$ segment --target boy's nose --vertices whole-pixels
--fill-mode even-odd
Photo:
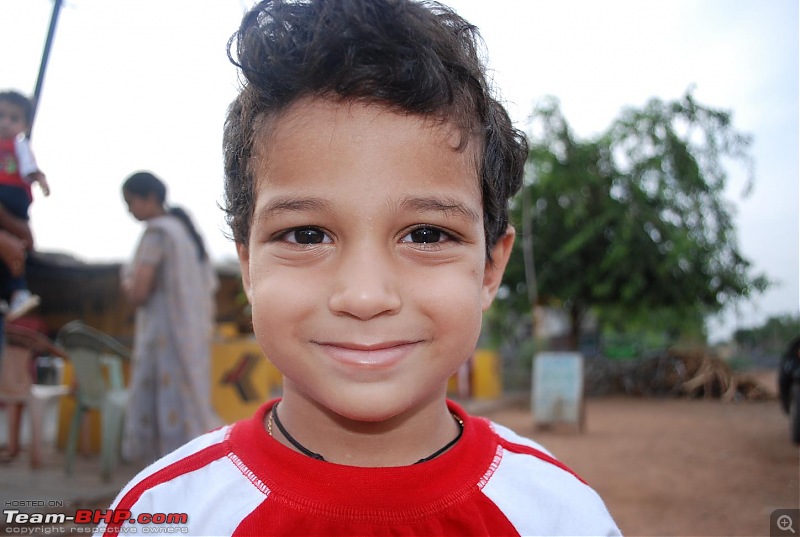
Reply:
[[[350,316],[362,320],[368,320],[381,315],[390,315],[399,312],[402,301],[397,285],[394,268],[388,255],[377,253],[373,250],[363,248],[356,252],[343,253],[337,268],[336,282],[329,298],[329,308],[334,314]]]

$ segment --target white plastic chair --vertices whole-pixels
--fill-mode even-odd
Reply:
[[[128,399],[128,391],[125,385],[123,375],[123,360],[130,359],[130,350],[111,337],[78,321],[72,321],[64,326],[57,334],[56,341],[66,352],[73,367],[74,377],[77,383],[75,394],[76,403],[70,426],[66,450],[66,473],[71,475],[83,416],[88,410],[95,409],[100,412],[101,442],[101,474],[104,480],[108,480],[116,466],[119,455],[124,415]]]
[[[66,357],[63,351],[56,346],[44,334],[19,326],[7,324],[5,330],[5,342],[0,360],[0,399],[8,413],[8,448],[9,456],[14,457],[20,452],[20,435],[23,411],[27,405],[30,419],[30,464],[35,468],[42,465],[42,444],[45,412],[48,404],[69,393],[70,387],[63,385],[46,385],[36,384],[34,378],[35,358],[42,355]]]

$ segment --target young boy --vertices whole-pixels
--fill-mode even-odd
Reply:
[[[31,183],[38,182],[45,196],[49,195],[49,186],[44,174],[39,170],[27,139],[24,136],[31,124],[34,106],[28,98],[15,91],[0,92],[0,204],[16,218],[28,222],[28,211],[32,198]],[[0,307],[10,320],[20,317],[39,304],[39,297],[29,292],[24,274],[16,274],[4,265],[2,272],[3,287],[2,294],[6,301]]]
[[[252,307],[254,332],[264,352],[284,375],[283,398],[265,404],[254,417],[202,436],[143,471],[120,494],[113,506],[129,519],[154,513],[186,513],[188,533],[195,535],[605,535],[620,533],[598,495],[539,445],[483,418],[472,417],[446,398],[447,379],[474,353],[483,314],[496,294],[515,236],[508,222],[507,201],[520,186],[527,145],[500,104],[491,97],[477,51],[477,30],[443,6],[406,0],[309,0],[300,2],[264,1],[245,16],[236,38],[237,62],[245,78],[243,89],[229,110],[225,130],[226,210],[240,260],[244,286]],[[107,532],[125,530],[109,523]]]

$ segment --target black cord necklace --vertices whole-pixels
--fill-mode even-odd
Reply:
[[[271,411],[267,425],[269,435],[272,436],[271,424],[273,420],[284,437],[296,448],[302,453],[307,456],[321,461],[325,461],[324,457],[320,454],[310,450],[298,442],[295,438],[290,435],[281,422],[277,412],[277,403]],[[456,444],[463,434],[464,426],[463,420],[451,412],[451,415],[459,426],[459,430],[457,436],[440,449],[429,456],[418,460],[415,464],[422,463],[434,459],[449,449]]]
[[[290,435],[281,422],[277,413],[277,404],[272,408],[270,419],[274,419],[276,425],[286,439],[295,447],[305,455],[315,459],[323,461],[325,460],[323,456],[306,448]],[[271,429],[268,422],[269,435],[272,436]]]

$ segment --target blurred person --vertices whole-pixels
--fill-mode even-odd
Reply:
[[[12,278],[24,274],[27,252],[33,243],[32,234],[27,222],[17,218],[8,211],[0,203],[0,267],[0,272],[7,271]],[[6,315],[4,310],[0,308],[0,353],[2,352],[5,330]],[[1,285],[9,282],[0,278],[0,296],[4,293]]]
[[[33,198],[31,184],[38,183],[44,195],[49,196],[50,188],[46,177],[38,167],[28,140],[24,135],[30,127],[33,116],[33,104],[27,97],[15,91],[2,91],[0,95],[0,201],[6,210],[18,219],[27,222],[29,218],[29,208]],[[38,305],[41,299],[28,290],[24,271],[13,274],[5,264],[5,270],[0,271],[0,277],[4,282],[2,297],[6,302],[1,308],[10,320],[20,317]]]
[[[23,274],[26,258],[27,245],[32,243],[32,238],[27,223],[14,217],[0,204],[0,261],[5,265],[5,269],[12,278]],[[19,446],[16,427],[11,425],[10,429],[12,433],[8,440],[8,446],[0,451],[0,462],[7,462],[11,460],[17,455]],[[0,309],[0,368],[2,368],[3,353],[5,349],[6,333],[6,314]],[[19,421],[21,414],[21,406],[12,405],[5,408],[8,413],[6,419]]]
[[[130,387],[131,398],[128,406],[123,443],[123,455],[126,460],[149,463],[219,424],[210,404],[210,349],[214,318],[214,298],[217,282],[202,239],[186,212],[179,208],[165,206],[167,188],[161,180],[149,172],[138,172],[128,177],[121,188],[129,212],[147,226],[139,241],[132,264],[123,268],[122,287],[127,299],[137,308]]]
[[[7,269],[12,278],[21,275],[24,270],[26,255],[26,242],[4,228],[2,224],[2,218],[0,218],[0,259]],[[0,311],[0,362],[2,358],[3,345],[5,340],[5,328],[6,318],[5,314]],[[0,205],[0,213],[7,214]],[[14,217],[7,216],[9,219]]]
[[[795,376],[800,376],[800,336],[797,336],[789,342],[786,349],[781,357],[778,375],[778,380],[780,400],[781,405],[785,412],[790,413],[791,393],[791,385]]]

